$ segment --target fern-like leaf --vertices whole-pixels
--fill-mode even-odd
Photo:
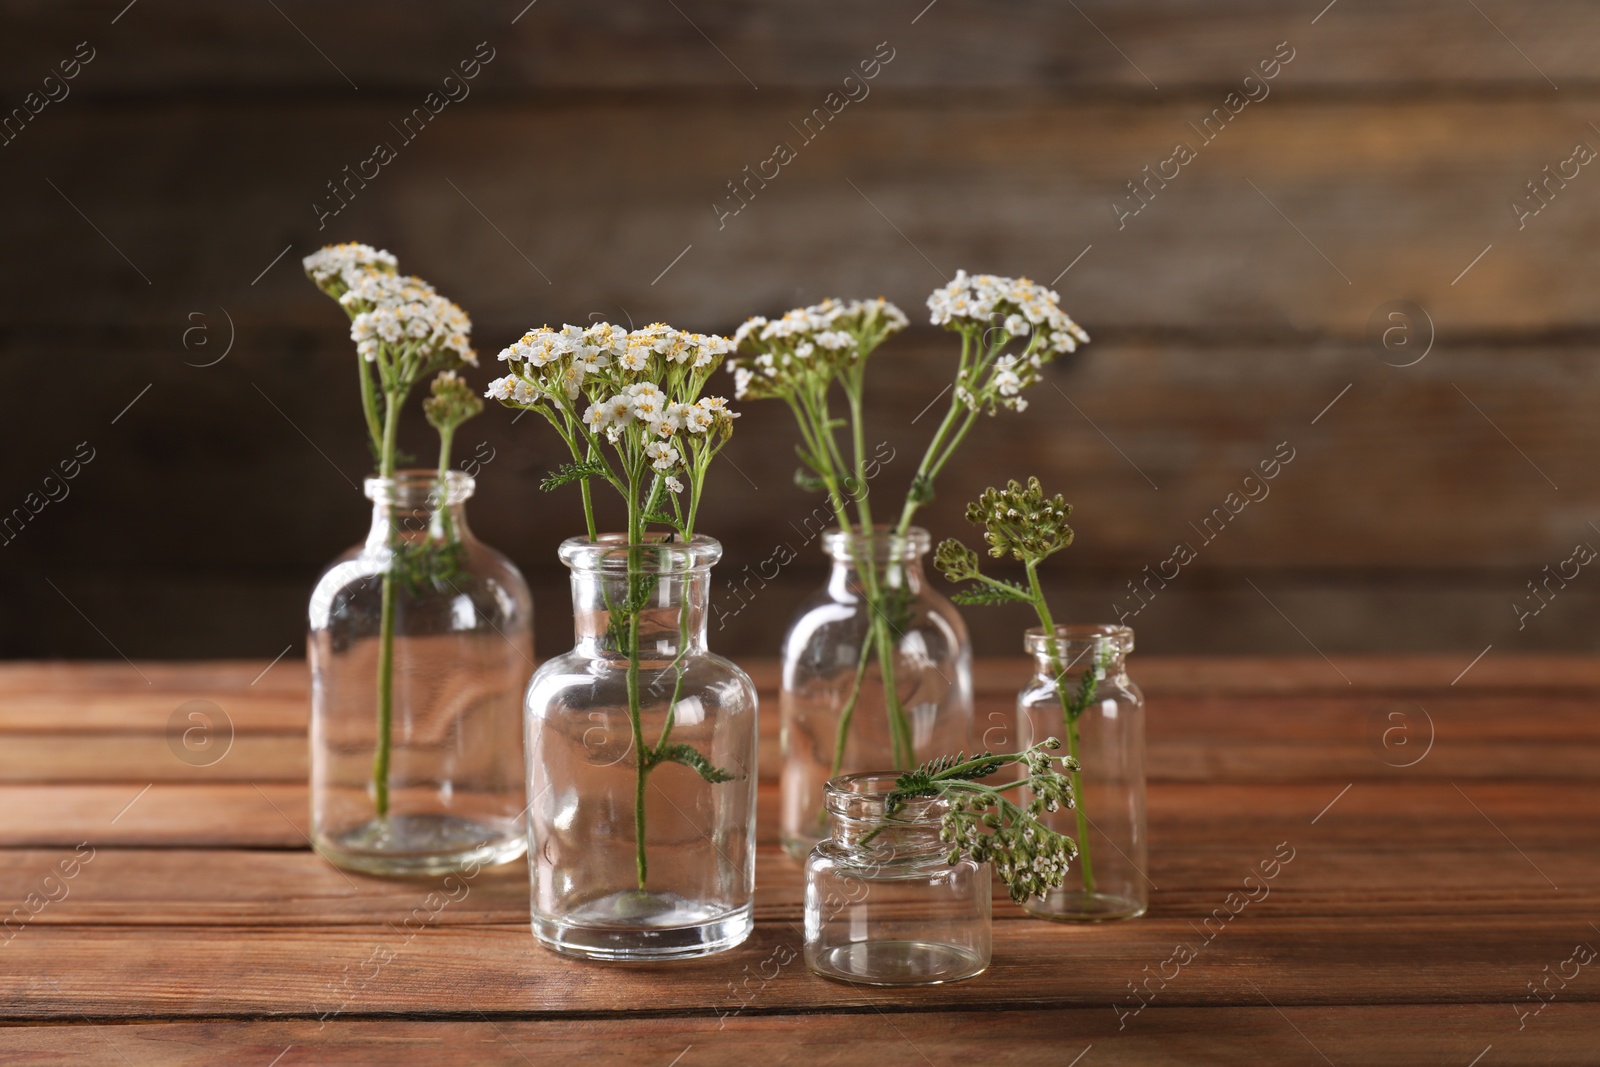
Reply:
[[[962,605],[994,605],[1012,602],[1021,602],[1032,603],[1033,597],[1029,592],[1020,586],[1010,582],[998,582],[994,585],[984,584],[956,592],[951,598],[954,603]]]
[[[1004,760],[998,758],[990,759],[992,752],[984,751],[969,758],[963,753],[941,756],[926,762],[915,770],[902,773],[896,780],[896,785],[888,799],[888,814],[897,814],[908,799],[936,795],[939,791],[939,783],[954,780],[977,780],[993,774],[1004,765]]]
[[[718,784],[732,780],[735,776],[730,772],[715,766],[706,756],[690,745],[681,743],[669,745],[652,755],[650,761],[652,766],[665,762],[676,762],[691,768],[710,784]]]
[[[546,475],[540,484],[540,489],[547,492],[586,478],[603,476],[607,469],[603,463],[596,461],[564,463]]]
[[[665,512],[657,511],[644,516],[643,521],[646,525],[663,525],[671,528],[681,535],[681,527],[676,517]],[[662,543],[670,543],[668,540]]]
[[[796,468],[794,475],[794,482],[797,487],[808,492],[823,492],[826,488],[826,484],[823,479],[802,466]]]
[[[1075,722],[1095,698],[1100,678],[1107,669],[1111,658],[1108,650],[1102,650],[1096,658],[1097,667],[1085,671],[1079,682],[1078,691],[1068,700],[1068,722]]]

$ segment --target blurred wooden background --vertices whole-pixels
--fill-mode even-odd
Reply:
[[[925,295],[959,267],[1051,279],[1095,343],[1051,369],[1025,413],[982,423],[924,517],[937,536],[963,532],[961,504],[991,481],[1036,473],[1075,504],[1078,541],[1050,570],[1062,618],[1110,622],[1114,599],[1187,540],[1199,555],[1130,622],[1152,652],[1388,650],[1593,649],[1600,580],[1585,569],[1535,602],[1528,592],[1585,541],[1600,547],[1595,297],[1600,170],[1567,162],[1579,143],[1600,147],[1600,9],[1591,3],[1434,0],[1267,2],[849,2],[466,0],[452,4],[0,0],[0,99],[10,114],[86,41],[94,58],[0,148],[0,375],[6,395],[0,513],[19,506],[85,441],[95,458],[0,551],[0,654],[153,657],[299,655],[306,593],[321,564],[364,534],[366,457],[343,316],[301,276],[297,259],[327,240],[361,239],[388,248],[471,312],[487,378],[497,349],[530,325],[602,318],[716,330],[826,296],[887,295],[923,324]],[[749,405],[703,522],[729,549],[719,577],[736,581],[786,541],[800,553],[713,641],[731,654],[770,654],[795,603],[821,579],[820,553],[794,529],[816,503],[792,485],[791,425],[783,408]],[[490,454],[470,516],[480,536],[515,557],[539,595],[541,651],[565,646],[569,605],[553,546],[579,526],[576,499],[540,495],[535,483],[559,455],[549,434],[496,408],[462,431],[460,454]],[[875,491],[901,495],[953,356],[948,336],[920,325],[878,355],[873,434],[897,450]],[[1296,458],[1209,544],[1193,530],[1283,441]],[[495,57],[409,144],[393,129],[482,43]],[[792,130],[886,41],[894,56],[813,141]],[[320,232],[313,204],[383,140],[399,154]],[[1210,144],[1192,131],[1264,58],[1294,56]],[[720,228],[714,205],[783,140],[798,156]],[[1184,140],[1197,157],[1120,227],[1111,207]],[[980,652],[1015,652],[1021,616],[968,612]],[[1548,167],[1574,176],[1542,186],[1547,204],[1519,222],[1511,206]],[[1369,324],[1396,300],[1413,304],[1387,348],[1371,341]]]

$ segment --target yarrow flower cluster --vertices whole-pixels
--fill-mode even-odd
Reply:
[[[1061,494],[1046,499],[1037,477],[1029,477],[1026,487],[1011,479],[1004,489],[989,488],[965,510],[968,521],[983,528],[991,557],[1002,558],[1008,554],[1018,561],[1040,560],[1071,544],[1074,536],[1066,521],[1073,510]]]
[[[966,508],[966,519],[983,530],[990,557],[1011,557],[1025,565],[1029,581],[1028,588],[981,574],[978,554],[957,539],[943,540],[935,551],[935,567],[953,583],[976,582],[976,587],[956,593],[953,599],[962,604],[992,604],[1016,601],[1032,604],[1040,614],[1042,624],[1054,631],[1036,574],[1038,563],[1071,544],[1075,534],[1066,521],[1073,511],[1061,495],[1046,498],[1037,478],[1029,477],[1026,487],[1011,479],[1003,490],[991,487]]]
[[[983,358],[973,363],[970,380],[957,382],[956,398],[970,409],[1005,407],[1018,411],[1026,410],[1027,402],[1020,394],[1039,379],[1041,368],[1061,354],[1075,351],[1079,343],[1089,342],[1089,335],[1060,308],[1058,294],[1025,278],[1017,279],[986,274],[970,275],[960,269],[953,280],[928,296],[931,323],[963,334],[965,347],[977,343]],[[1026,338],[1022,353],[1007,353],[1003,350],[1016,338]]]
[[[372,270],[393,274],[397,269],[397,258],[386,251],[358,242],[349,242],[325,247],[303,258],[303,266],[307,274],[316,285],[329,296],[338,299],[363,271]]]
[[[726,438],[737,415],[722,397],[696,395],[713,368],[733,349],[733,342],[723,337],[684,331],[659,323],[631,332],[604,322],[589,326],[544,327],[529,332],[498,354],[512,372],[490,382],[485,395],[508,406],[545,411],[564,425],[629,452],[641,450],[653,471],[667,476],[667,490],[681,493],[685,484],[671,473],[682,471],[693,451],[687,439]]]
[[[476,354],[470,342],[471,320],[464,311],[421,278],[400,275],[395,255],[362,243],[352,242],[327,246],[303,258],[305,272],[319,289],[337,301],[350,319],[350,335],[365,366],[361,376],[361,396],[373,452],[382,477],[391,477],[396,453],[395,435],[398,411],[414,386],[428,375],[476,364]]]
[[[797,389],[810,382],[825,387],[843,364],[861,361],[886,338],[908,326],[908,319],[898,307],[884,299],[843,301],[831,298],[815,305],[791,310],[774,321],[755,315],[738,328],[733,339],[740,355],[729,362],[735,374],[737,400],[792,396]]]
[[[986,274],[970,275],[964,270],[958,270],[954,279],[930,295],[927,301],[932,324],[953,328],[972,327],[986,329],[997,323],[1012,336],[1027,336],[1036,332],[1044,333],[1048,347],[1059,354],[1075,351],[1077,344],[1089,342],[1088,334],[1059,307],[1059,294],[1024,278],[1017,279]]]
[[[452,433],[460,424],[480,413],[483,408],[483,402],[476,394],[471,385],[452,371],[446,370],[437,375],[431,383],[431,395],[423,400],[424,413],[428,423],[442,434]]]
[[[347,289],[338,297],[340,304],[353,313],[350,335],[360,355],[369,362],[375,362],[386,345],[395,360],[416,359],[430,368],[436,363],[447,366],[478,363],[470,342],[471,320],[457,304],[439,295],[430,284],[415,276],[401,276],[373,268],[349,270],[342,276]]]
[[[1062,744],[1054,737],[1021,752],[1002,755],[983,753],[968,759],[963,756],[941,757],[899,777],[887,801],[884,828],[889,828],[911,798],[930,797],[944,800],[939,837],[950,848],[945,859],[953,866],[965,856],[979,863],[991,862],[1015,903],[1023,903],[1064,883],[1079,846],[1073,839],[1051,829],[1039,820],[1044,814],[1076,806],[1072,783],[1060,770],[1078,770],[1076,759],[1051,755]],[[982,785],[980,780],[1015,762],[1027,768],[1027,779],[998,786]],[[1031,797],[1023,807],[1006,798],[1003,792],[1026,785]]]

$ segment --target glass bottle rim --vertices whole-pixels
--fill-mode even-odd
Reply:
[[[440,476],[436,469],[417,468],[396,471],[392,477],[369,476],[363,480],[364,495],[376,503],[412,507],[433,506],[439,503]],[[450,504],[459,503],[471,497],[475,491],[475,480],[463,471],[449,470],[444,475],[445,497]]]
[[[901,771],[867,771],[838,776],[826,782],[824,803],[827,811],[838,819],[852,821],[887,821],[888,796],[893,792]],[[948,801],[935,797],[909,798],[893,818],[896,823],[915,824],[934,824],[948,809]]]
[[[676,539],[676,534],[653,532],[646,534],[643,545],[633,546],[625,533],[600,534],[595,541],[583,536],[565,539],[558,548],[558,556],[565,565],[578,572],[624,575],[629,572],[631,549],[642,548],[637,564],[639,573],[670,575],[705,572],[720,559],[724,550],[718,540],[699,534],[686,541]]]
[[[845,531],[837,527],[830,528],[823,533],[821,538],[824,549],[832,559],[842,562],[850,562],[864,559],[914,561],[927,554],[931,547],[931,536],[925,528],[912,526],[903,535],[886,525],[875,525],[871,531]]]
[[[1049,636],[1043,627],[1032,627],[1025,631],[1024,644],[1027,652],[1035,656],[1044,656],[1056,654],[1051,647],[1053,641],[1059,650],[1066,651],[1070,660],[1077,658],[1075,654],[1108,647],[1117,658],[1134,651],[1134,631],[1129,627],[1117,624],[1089,624],[1085,625],[1057,625]]]

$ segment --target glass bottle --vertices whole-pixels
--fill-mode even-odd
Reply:
[[[1138,917],[1147,910],[1148,898],[1143,696],[1126,672],[1126,657],[1134,648],[1134,631],[1119,625],[1057,626],[1052,637],[1041,628],[1027,630],[1024,645],[1035,661],[1035,674],[1019,695],[1018,712],[1022,744],[1031,745],[1053,736],[1063,740],[1063,752],[1078,757],[1082,770],[1071,775],[1078,805],[1041,816],[1047,826],[1080,842],[1080,852],[1061,887],[1022,905],[1034,916],[1065,921],[1097,921]]]
[[[972,721],[971,649],[965,624],[952,603],[926,583],[922,561],[931,546],[928,531],[914,527],[902,536],[881,528],[868,535],[829,530],[821,540],[833,564],[826,586],[800,607],[785,636],[782,656],[780,838],[789,855],[802,860],[827,831],[824,786],[840,773],[913,768],[927,759],[968,748]]]
[[[312,684],[311,747],[312,842],[320,853],[340,867],[380,875],[431,875],[512,860],[525,850],[520,694],[532,668],[532,602],[523,578],[509,560],[474,537],[466,522],[464,503],[474,493],[474,480],[461,472],[399,471],[392,479],[367,478],[364,489],[374,506],[368,539],[331,563],[317,581],[309,605],[308,651]]]
[[[818,975],[856,983],[880,985],[933,984],[971,978],[986,969],[991,959],[991,877],[987,868],[964,856],[953,865],[948,862],[948,845],[939,840],[940,820],[948,805],[940,798],[911,799],[891,820],[886,814],[888,793],[894,788],[896,775],[887,771],[846,775],[827,783],[825,806],[831,818],[831,836],[819,843],[807,858],[805,874],[805,961]]]
[[[706,628],[711,566],[721,557],[721,545],[707,537],[630,546],[623,536],[564,541],[559,555],[571,571],[576,647],[541,666],[529,684],[526,701],[532,930],[545,946],[566,954],[593,959],[638,960],[685,958],[722,951],[743,942],[752,929],[756,805],[757,697],[751,681],[739,667],[706,649]]]

